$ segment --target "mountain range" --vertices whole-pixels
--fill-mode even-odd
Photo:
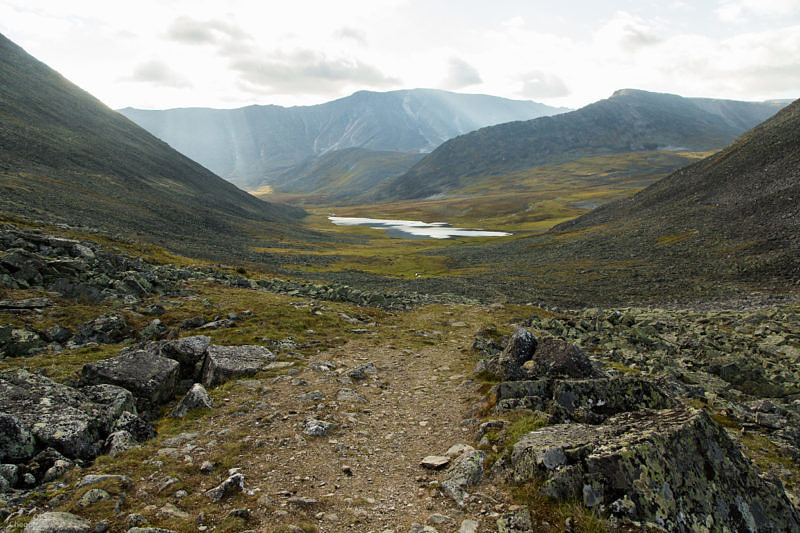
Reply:
[[[350,96],[318,105],[291,107],[253,105],[237,109],[186,108],[161,110],[121,109],[121,113],[184,154],[237,185],[250,189],[268,185],[280,188],[293,167],[315,165],[314,159],[343,149],[356,148],[385,152],[423,153],[431,151],[447,139],[489,125],[550,115],[566,111],[530,101],[522,101],[477,94],[463,94],[431,89],[414,89],[385,92],[360,91]],[[396,167],[390,163],[384,174],[389,175]]]
[[[248,194],[178,152],[74,85],[0,34],[0,178],[3,193],[0,197],[0,208],[7,213],[131,234],[181,247],[207,252],[214,241],[224,254],[218,237],[226,235],[226,246],[235,241],[244,227],[258,227],[263,233],[286,231],[301,233],[296,222],[306,214],[297,208],[267,203]]]
[[[686,151],[698,152],[716,150],[731,142],[740,134],[771,116],[786,103],[779,102],[747,102],[698,98],[686,98],[675,95],[625,89],[616,92],[609,98],[586,106],[578,110],[554,116],[514,122],[484,128],[452,139],[444,143],[401,176],[388,180],[379,187],[375,197],[380,200],[423,198],[470,184],[479,179],[506,174],[546,164],[557,164],[594,155],[649,150]]]

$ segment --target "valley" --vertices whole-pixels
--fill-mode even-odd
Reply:
[[[527,101],[427,89],[363,92],[314,106],[251,106],[234,109],[111,110],[0,34],[0,533],[150,533],[239,532],[294,533],[775,532],[800,530],[800,100],[751,102],[698,98],[626,89],[574,111]],[[188,35],[211,43],[237,35],[225,24]]]

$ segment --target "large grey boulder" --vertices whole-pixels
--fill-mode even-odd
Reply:
[[[621,512],[628,518],[656,523],[670,531],[800,531],[800,512],[791,502],[780,483],[764,476],[745,456],[725,432],[704,411],[680,408],[657,411],[646,410],[614,416],[601,425],[563,424],[545,427],[525,435],[514,445],[511,460],[514,482],[523,483],[535,478],[545,478],[543,490],[553,497],[582,499],[588,507],[600,506]]]
[[[108,313],[88,322],[79,325],[73,340],[76,344],[85,344],[91,342],[95,342],[101,344],[109,344],[118,343],[132,335],[132,331],[123,317],[120,313]]]
[[[180,365],[180,375],[181,379],[186,379],[199,380],[203,361],[211,341],[210,337],[202,335],[186,337],[177,340],[164,342],[160,347],[160,355],[177,361]]]
[[[103,441],[115,421],[116,409],[93,401],[81,391],[55,382],[45,377],[22,370],[0,373],[0,411],[13,415],[35,438],[38,446],[51,446],[68,457],[90,459],[98,454]]]
[[[587,356],[581,349],[567,341],[553,337],[546,336],[539,339],[530,360],[523,365],[526,374],[529,379],[534,379],[538,377],[555,377],[586,378],[597,377],[601,374],[596,370]]]
[[[113,384],[124,388],[132,392],[136,400],[137,409],[141,412],[151,411],[171,399],[175,391],[179,368],[178,362],[143,350],[121,352],[117,357],[85,364],[82,369],[81,383],[85,385]]]
[[[451,467],[446,474],[441,486],[444,493],[461,506],[465,504],[468,494],[465,489],[478,484],[481,480],[483,476],[483,467],[486,457],[485,451],[477,450],[471,450],[462,454],[456,459]]]
[[[46,512],[36,516],[28,523],[24,529],[24,533],[87,533],[93,529],[89,521],[70,513],[62,512]]]
[[[216,386],[232,379],[251,376],[259,372],[276,358],[266,347],[255,345],[233,346],[224,346],[212,345],[208,347],[202,375],[202,384],[206,387]]]
[[[537,341],[533,335],[528,331],[519,327],[514,332],[510,338],[508,343],[503,351],[498,357],[498,364],[504,378],[508,380],[512,380],[527,379],[527,374],[523,369],[523,365],[530,360],[537,346]]]
[[[112,411],[115,418],[119,417],[125,412],[136,414],[135,398],[129,390],[119,386],[107,384],[85,386],[79,390],[93,401],[100,404],[107,405]]]
[[[20,462],[33,456],[36,448],[34,437],[20,422],[15,416],[0,411],[0,463],[7,462]]]
[[[205,388],[200,383],[195,383],[174,409],[170,412],[168,416],[173,417],[183,418],[191,411],[200,408],[213,408],[213,402]]]

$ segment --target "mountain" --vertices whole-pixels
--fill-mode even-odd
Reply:
[[[7,213],[131,234],[138,233],[149,239],[209,253],[216,248],[221,255],[239,239],[244,227],[256,228],[266,233],[294,227],[305,212],[296,208],[267,203],[244,192],[181,154],[68,81],[0,34],[0,182],[3,192],[0,196],[0,209]]]
[[[545,164],[556,164],[596,154],[621,153],[642,150],[668,150],[701,151],[715,150],[731,142],[740,134],[771,116],[783,105],[779,103],[755,103],[723,100],[684,98],[679,96],[626,89],[615,92],[611,97],[569,113],[488,127],[451,139],[440,146],[403,175],[387,182],[381,188],[377,196],[382,200],[420,198],[438,194],[469,183],[476,178],[500,175]]]
[[[362,199],[387,179],[400,175],[417,163],[424,155],[417,152],[378,151],[361,148],[349,148],[330,152],[318,157],[312,157],[279,175],[275,180],[278,185],[273,188],[279,192],[288,192],[297,194],[323,196],[329,201],[343,201],[350,203]]]
[[[516,120],[523,120],[566,111],[530,101],[518,101],[484,95],[462,94],[430,89],[416,89],[385,92],[360,91],[344,98],[318,105],[287,108],[273,105],[261,106],[255,105],[231,110],[200,108],[158,110],[120,109],[121,113],[186,155],[234,183],[250,188],[266,185],[280,184],[280,176],[293,166],[304,163],[308,158],[355,147],[378,151],[411,152],[428,152],[446,140],[481,127]]]
[[[616,305],[647,302],[688,301],[692,299],[748,302],[753,290],[776,287],[777,294],[790,295],[800,282],[800,99],[715,154],[670,174],[634,195],[602,205],[580,217],[556,226],[544,234],[478,246],[454,248],[443,251],[453,269],[485,268],[488,272],[465,279],[464,284],[498,292],[518,302],[539,298],[573,304],[612,302]],[[503,271],[502,280],[494,272]]]

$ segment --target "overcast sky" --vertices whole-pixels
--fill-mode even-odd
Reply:
[[[361,89],[378,90],[429,87],[539,101],[575,108],[608,96],[616,89],[629,87],[684,95],[753,100],[800,97],[800,0],[700,0],[684,1],[612,0],[459,0],[398,0],[256,1],[154,0],[120,1],[98,0],[0,0],[0,32],[113,108],[129,106],[154,109],[195,106],[231,108],[252,104],[306,105],[328,101]]]

